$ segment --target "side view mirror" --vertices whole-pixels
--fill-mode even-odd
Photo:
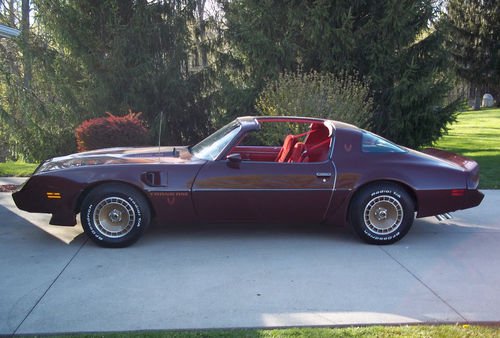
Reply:
[[[242,160],[241,155],[238,153],[235,153],[231,154],[226,157],[227,161],[227,166],[231,168],[238,169],[240,168],[240,164]]]

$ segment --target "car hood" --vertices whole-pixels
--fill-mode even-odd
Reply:
[[[161,163],[172,164],[180,164],[195,161],[202,161],[192,156],[187,147],[153,147],[131,148],[109,148],[85,152],[77,153],[61,157],[52,158],[42,163],[35,173],[54,170],[61,169],[94,165],[135,164],[157,164]]]

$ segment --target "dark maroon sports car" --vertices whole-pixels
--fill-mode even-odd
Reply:
[[[364,241],[377,244],[392,243],[401,239],[409,230],[415,217],[436,216],[479,205],[484,195],[478,191],[479,171],[477,162],[445,151],[430,149],[419,152],[394,144],[372,133],[347,124],[323,119],[295,117],[241,117],[225,126],[196,145],[189,147],[113,148],[76,154],[45,161],[25,184],[12,196],[21,210],[53,214],[50,223],[54,225],[74,226],[79,212],[85,233],[100,246],[123,247],[137,241],[154,217],[158,223],[203,221],[208,222],[323,222],[329,224],[349,224]]]

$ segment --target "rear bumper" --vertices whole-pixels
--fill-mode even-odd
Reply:
[[[418,198],[418,210],[417,217],[421,217],[434,216],[439,214],[472,208],[478,206],[484,198],[484,194],[476,189],[472,190],[464,189],[462,194],[453,193],[454,190],[430,190],[417,192]]]
[[[466,190],[466,195],[465,193],[466,200],[465,207],[464,207],[460,209],[465,209],[474,207],[480,205],[480,204],[484,198],[484,194],[478,190]]]

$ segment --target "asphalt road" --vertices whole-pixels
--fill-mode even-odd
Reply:
[[[141,240],[133,246],[125,249],[105,249],[97,247],[84,236],[80,226],[66,228],[47,225],[50,216],[25,213],[16,209],[9,193],[0,193],[0,334],[14,334],[204,328],[264,327],[390,323],[500,321],[500,223],[499,219],[500,191],[486,191],[486,198],[479,208],[454,213],[454,219],[442,222],[429,218],[417,220],[407,237],[398,243],[388,246],[374,246],[361,243],[348,229],[311,225],[296,226],[272,225],[243,225],[153,226]]]

